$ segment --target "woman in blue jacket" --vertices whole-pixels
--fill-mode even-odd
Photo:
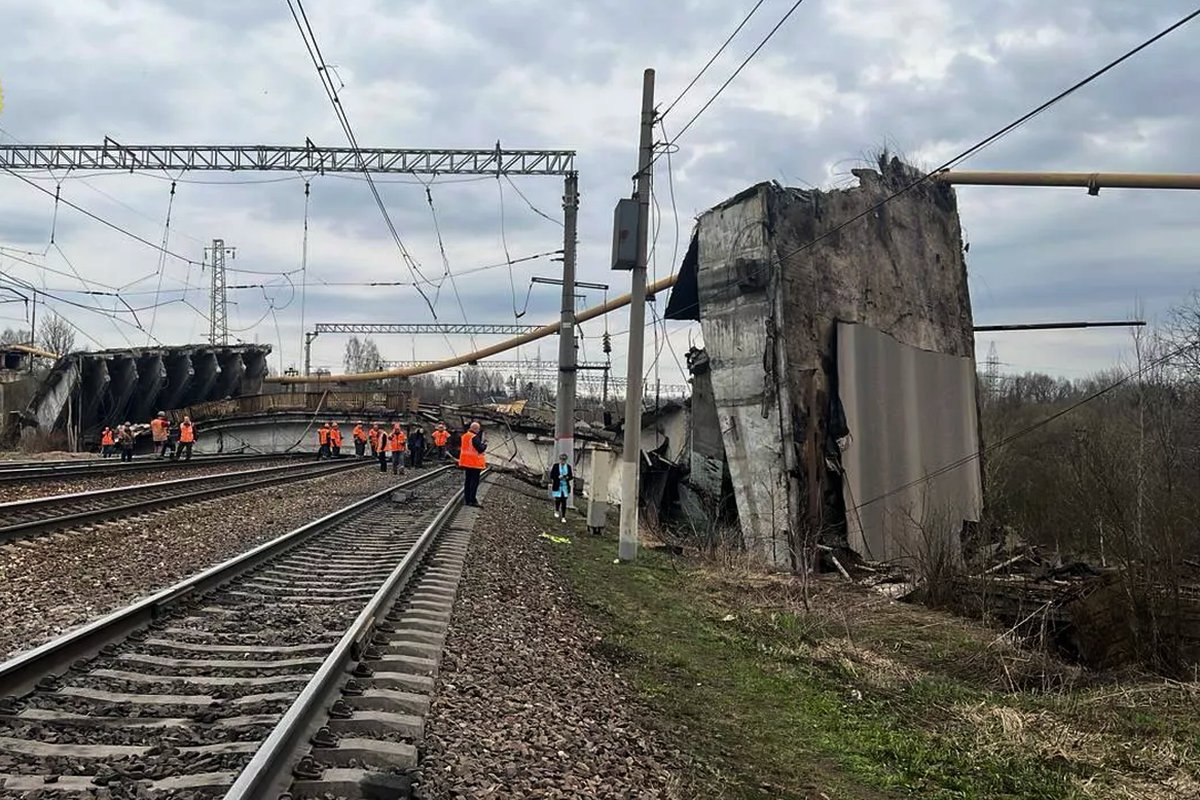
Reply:
[[[554,500],[556,517],[565,522],[567,511],[567,500],[570,495],[573,476],[572,468],[568,461],[568,455],[564,453],[559,455],[559,461],[550,468],[548,477],[550,493]]]

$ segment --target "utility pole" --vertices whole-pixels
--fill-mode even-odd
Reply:
[[[37,306],[37,291],[35,287],[32,291],[31,319],[30,326],[30,347],[34,349],[37,345],[36,337],[37,335],[36,321],[37,322],[36,312]],[[32,353],[28,356],[29,366],[29,373],[34,372],[35,358]]]
[[[211,345],[227,345],[229,337],[228,328],[227,303],[226,258],[235,256],[235,248],[227,248],[223,239],[214,239],[210,248],[211,256],[212,276],[210,300],[210,331],[209,340]]]
[[[624,433],[623,464],[618,558],[622,561],[631,561],[636,558],[638,547],[638,511],[640,475],[641,421],[643,386],[643,361],[650,199],[652,175],[655,71],[647,68],[644,73],[638,166],[634,196],[637,202],[636,261],[632,271]]]
[[[576,382],[575,297],[576,244],[577,236],[577,214],[579,202],[577,174],[572,173],[565,176],[563,197],[564,225],[561,319],[559,334],[559,372],[558,376],[555,427],[555,457],[566,453],[569,463],[574,464],[574,429]],[[568,506],[574,509],[574,496],[568,494]]]

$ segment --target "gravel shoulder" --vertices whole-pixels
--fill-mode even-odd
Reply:
[[[397,482],[395,478],[367,467],[321,478],[277,486],[131,518],[106,522],[92,527],[0,545],[0,657],[16,654],[175,582]]]
[[[422,797],[428,800],[469,797],[540,798],[683,798],[677,753],[662,745],[640,722],[641,709],[626,684],[602,655],[603,639],[585,619],[576,596],[555,567],[551,548],[563,546],[539,537],[543,532],[572,537],[585,534],[580,520],[561,527],[553,524],[549,504],[529,487],[503,477],[489,488],[467,559],[426,731],[426,753],[422,768]]]

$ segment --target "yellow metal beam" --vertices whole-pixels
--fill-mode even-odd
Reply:
[[[945,170],[931,176],[933,180],[955,185],[1022,186],[1037,187],[1075,187],[1088,189],[1094,195],[1102,188],[1173,189],[1200,190],[1200,174],[1047,172],[969,171]]]
[[[5,345],[3,349],[15,350],[27,353],[39,357],[56,360],[61,357],[59,355],[36,347],[18,344]]]
[[[330,375],[290,376],[283,375],[266,377],[267,382],[285,384],[352,383],[421,375],[461,366],[499,354],[536,340],[558,333],[560,322],[553,322],[529,332],[457,357],[415,366],[390,370],[362,373]],[[626,306],[630,303],[630,294],[625,294],[576,314],[576,322],[583,322],[603,315]],[[676,283],[677,275],[671,275],[647,286],[648,295],[670,288]]]

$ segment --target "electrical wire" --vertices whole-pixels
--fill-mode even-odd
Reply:
[[[442,280],[449,279],[456,302],[462,316],[464,323],[470,323],[457,284],[456,278],[453,272],[445,249],[439,221],[431,190],[432,180],[424,184],[427,202],[430,210],[444,269]],[[478,349],[474,335],[470,334],[469,339],[473,351]],[[436,297],[440,297],[441,284],[438,283]],[[446,341],[450,344],[448,337]]]
[[[176,192],[176,183],[172,181],[164,229],[162,245],[164,252],[169,244],[171,216]],[[160,251],[158,265],[158,282],[155,296],[157,301],[161,292],[165,268],[165,256]],[[154,331],[157,315],[157,307],[152,313],[150,325],[150,331]],[[147,345],[151,339],[148,333]]]
[[[415,282],[419,274],[422,279],[426,277],[408,251],[399,234],[365,162],[337,90],[328,76],[329,70],[303,6],[301,0],[285,0],[300,32],[306,48],[341,126],[351,146],[355,151],[364,176],[393,240],[401,254],[402,259]],[[434,320],[438,318],[433,303],[419,285],[414,287],[426,303]]]
[[[712,56],[679,94],[668,106],[661,116],[666,116],[698,82],[708,69],[724,51],[736,36],[748,22],[765,0],[758,0],[733,31]]]
[[[805,0],[796,0],[775,26],[766,35],[754,49],[739,65],[729,77],[676,134],[675,141],[682,137],[716,100],[749,63],[763,48]]]
[[[528,207],[532,211],[537,215],[553,223],[559,227],[564,227],[564,222],[549,215],[537,208],[521,190],[516,183],[508,173],[503,174],[509,184]]]
[[[771,261],[756,269],[755,274],[773,268],[782,268],[785,260],[808,250],[854,223],[873,216],[886,205],[936,176],[968,159],[1041,114],[1075,92],[1085,87],[1138,53],[1147,48],[1200,15],[1199,8],[1140,44],[1124,53],[1052,97],[1025,114],[961,152],[944,163],[901,187],[866,209],[795,249],[783,254],[774,254]],[[682,310],[693,310],[698,303],[693,303]]]
[[[166,250],[133,232],[96,214],[77,204],[62,198],[60,202],[87,217],[103,225],[156,251],[163,251],[168,256],[183,262],[197,265],[201,263],[173,251]],[[44,194],[52,197],[56,194],[51,192],[7,166],[1,167],[4,171]]]
[[[516,304],[515,282],[512,267],[513,263],[507,242],[505,218],[505,209],[503,185],[496,175],[496,184],[499,195],[499,217],[501,240],[508,270],[508,275],[510,283],[510,289],[514,319],[518,320],[525,314],[525,310],[518,312]]]

